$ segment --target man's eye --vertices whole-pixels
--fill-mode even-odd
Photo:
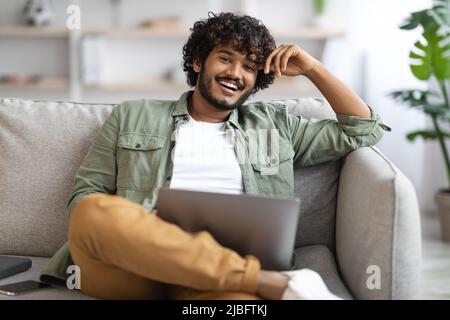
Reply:
[[[226,57],[220,57],[221,60],[225,62],[231,62],[229,61],[231,60]]]
[[[252,72],[255,71],[255,67],[251,65],[246,65],[245,67],[247,70]]]

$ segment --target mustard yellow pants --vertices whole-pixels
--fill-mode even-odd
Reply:
[[[242,257],[235,252],[220,245],[208,232],[188,233],[177,226],[163,220],[153,213],[149,213],[144,207],[117,196],[102,194],[94,194],[83,198],[73,209],[69,226],[69,245],[72,258],[81,270],[81,291],[89,296],[106,299],[260,299],[255,295],[257,275],[260,269],[259,261],[253,256]]]

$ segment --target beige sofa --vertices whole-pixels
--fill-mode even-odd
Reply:
[[[320,273],[331,290],[345,299],[407,299],[418,297],[421,254],[419,214],[415,192],[409,180],[375,147],[366,147],[351,153],[344,159],[312,167],[299,169],[295,171],[296,195],[302,201],[296,241],[297,268],[310,268]],[[93,136],[113,108],[112,104],[88,104],[48,101],[36,101],[16,99],[0,99],[0,254],[32,257],[33,265],[32,270],[1,280],[0,285],[27,279],[38,279],[40,272],[48,260],[66,240],[68,221],[66,206],[75,173],[89,146]],[[320,99],[303,98],[289,101],[291,112],[301,114],[305,117],[325,118],[334,116],[330,107]],[[85,299],[89,298],[78,291],[55,286],[54,287],[14,297],[0,296],[0,299]]]

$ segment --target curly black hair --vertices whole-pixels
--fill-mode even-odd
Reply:
[[[231,13],[221,13],[218,15],[212,14],[208,19],[200,20],[194,23],[189,39],[183,47],[183,69],[187,76],[187,83],[192,87],[196,86],[198,75],[194,70],[193,65],[194,59],[198,59],[202,65],[210,53],[217,45],[232,45],[234,49],[243,54],[247,55],[254,55],[256,63],[260,66],[262,66],[270,54],[276,47],[275,42],[269,30],[263,25],[261,21],[252,17],[245,15],[238,15]],[[263,69],[258,71],[256,82],[252,94],[256,93],[258,90],[266,88],[273,83],[275,77],[273,72],[265,74]]]

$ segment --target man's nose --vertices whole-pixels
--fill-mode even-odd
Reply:
[[[231,64],[229,68],[227,69],[227,73],[231,78],[238,79],[241,83],[242,81],[242,67],[237,63],[233,63],[235,64]]]

